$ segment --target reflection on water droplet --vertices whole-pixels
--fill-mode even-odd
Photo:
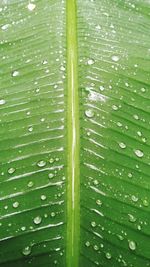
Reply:
[[[14,202],[13,205],[14,208],[17,208],[19,206],[19,202]]]
[[[141,150],[137,149],[138,150],[134,150],[135,154],[137,157],[141,158],[145,155],[144,154]]]
[[[126,144],[122,142],[120,142],[119,145],[120,148],[125,149],[126,148]]]
[[[120,61],[118,60],[120,59],[119,56],[115,55],[114,55],[113,54],[112,59],[114,62]]]
[[[40,160],[37,164],[38,167],[44,167],[46,164],[47,163],[43,160]]]
[[[95,248],[93,249],[97,251],[98,249],[99,251],[99,247],[96,245],[95,244],[93,248]]]
[[[0,99],[0,105],[4,105],[6,102],[4,99]]]
[[[131,198],[133,202],[137,202],[138,201],[138,197],[137,197],[134,195],[132,195]]]
[[[112,256],[111,255],[108,251],[106,254],[105,254],[107,259],[111,259]]]
[[[136,243],[133,241],[129,241],[129,247],[131,250],[135,250],[136,248]]]
[[[85,111],[85,115],[89,118],[95,117],[94,116],[94,111],[90,109],[89,109]]]
[[[8,173],[11,174],[13,174],[15,172],[15,168],[12,167],[8,169]]]
[[[31,247],[28,246],[26,247],[22,250],[22,254],[26,256],[30,254],[31,252]]]
[[[12,77],[15,77],[19,75],[19,71],[15,70],[12,72]]]
[[[95,63],[96,62],[92,59],[89,59],[87,63],[89,64],[87,65],[91,65]]]
[[[35,224],[40,224],[42,220],[43,219],[39,216],[38,216],[36,217],[35,217],[33,221],[34,221]]]
[[[131,214],[128,214],[129,218],[129,221],[132,222],[136,222],[137,219]]]
[[[32,3],[29,3],[27,6],[27,7],[29,11],[33,11],[35,9],[36,5]]]
[[[149,205],[149,204],[148,200],[144,199],[143,201],[143,205],[146,207],[150,206]]]

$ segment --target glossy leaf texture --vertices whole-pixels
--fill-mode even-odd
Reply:
[[[92,267],[96,266],[105,267],[146,267],[150,266],[150,139],[149,135],[150,127],[150,46],[150,5],[149,0],[76,0],[76,12],[78,52],[75,56],[78,61],[78,82],[79,104],[80,147],[77,147],[80,157],[78,167],[81,176],[74,178],[80,181],[80,203],[73,208],[80,211],[79,226],[79,258],[74,265],[69,266],[66,255],[69,247],[74,245],[68,242],[67,235],[68,220],[73,210],[67,210],[68,196],[68,153],[72,147],[68,143],[69,134],[67,112],[72,100],[68,98],[68,76],[67,29],[69,25],[66,19],[68,15],[66,10],[67,0],[37,0],[33,1],[19,0],[2,0],[0,4],[1,39],[0,52],[1,56],[0,97],[0,267],[49,267]]]

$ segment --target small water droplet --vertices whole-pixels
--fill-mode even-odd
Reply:
[[[96,204],[100,206],[102,206],[102,201],[98,199],[97,201],[96,199]]]
[[[4,105],[6,102],[4,99],[0,99],[0,105]]]
[[[41,161],[38,161],[37,166],[40,167],[40,168],[45,166],[46,164],[47,163],[43,160],[39,160]]]
[[[14,208],[17,208],[19,206],[19,202],[14,202],[13,205]]]
[[[19,75],[19,71],[15,70],[12,72],[12,77],[15,77]]]
[[[31,188],[29,187],[33,187],[34,183],[31,181],[28,182],[28,187]]]
[[[38,225],[39,224],[41,223],[42,219],[40,216],[36,216],[38,217],[35,217],[33,221],[34,221],[34,223]]]
[[[138,201],[138,197],[137,197],[134,195],[132,195],[131,198],[133,202],[137,202]]]
[[[54,163],[54,159],[52,158],[50,158],[49,161],[51,164]]]
[[[131,214],[128,214],[129,218],[129,221],[132,222],[136,222],[137,219]]]
[[[95,63],[96,62],[92,59],[89,59],[87,63],[89,64],[87,65],[91,65]]]
[[[94,111],[90,109],[89,109],[85,111],[85,115],[89,118],[95,117],[94,116]]]
[[[136,243],[133,241],[129,241],[129,247],[131,250],[135,250],[136,248]]]
[[[29,11],[33,11],[35,9],[36,5],[32,3],[29,3],[27,6],[27,7]]]
[[[90,242],[88,241],[87,240],[85,244],[87,248],[88,247],[90,246]]]
[[[144,154],[141,150],[137,149],[135,150],[134,151],[136,156],[140,158],[141,158],[145,155]]]
[[[105,254],[107,259],[111,259],[112,256],[111,255],[108,251],[106,254]]]
[[[104,89],[104,86],[100,86],[99,89],[102,91],[104,91],[105,87]]]
[[[96,222],[92,221],[94,222],[91,222],[91,226],[94,227],[96,227]]]
[[[138,120],[139,118],[137,114],[135,114],[133,115],[134,119]]]
[[[24,227],[23,225],[21,228],[22,231],[25,231],[26,229],[25,225]]]
[[[28,129],[29,132],[32,132],[33,131],[33,127],[31,125]]]
[[[42,64],[45,65],[49,62],[47,60],[43,60]]]
[[[41,200],[46,200],[46,196],[45,195],[41,195]]]
[[[11,174],[13,174],[15,172],[15,168],[12,167],[8,169],[8,173]]]
[[[114,55],[113,54],[112,59],[114,62],[118,62],[120,58],[118,57],[120,56]]]
[[[26,256],[30,254],[31,252],[31,248],[32,247],[28,246],[26,247],[22,250],[22,254]]]
[[[9,26],[9,24],[4,24],[6,25],[2,25],[1,28],[3,30],[7,30]]]
[[[114,106],[113,104],[112,109],[116,111],[118,110],[118,107],[115,105]]]
[[[98,249],[99,251],[99,247],[96,245],[95,244],[93,248],[95,248],[93,249],[97,251]]]
[[[132,173],[128,173],[128,177],[131,178],[132,178]]]
[[[149,205],[149,204],[148,200],[144,199],[143,201],[143,205],[146,207],[150,206]]]
[[[55,217],[56,213],[55,215],[55,212],[51,212],[51,217]]]
[[[122,142],[120,142],[119,145],[120,148],[125,149],[126,148],[126,144]]]
[[[49,173],[48,175],[49,179],[51,179],[55,176],[54,175],[53,173]]]

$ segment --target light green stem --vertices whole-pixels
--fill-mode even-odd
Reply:
[[[67,211],[67,236],[66,267],[79,267],[79,248],[80,226],[80,197],[79,164],[79,107],[78,84],[78,74],[77,39],[77,24],[76,17],[77,19],[76,10],[76,0],[67,0],[67,89],[67,106],[68,140],[68,176]]]

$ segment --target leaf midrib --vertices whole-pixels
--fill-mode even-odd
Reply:
[[[67,162],[67,184],[68,182],[67,191],[67,240],[66,263],[66,267],[79,267],[79,248],[80,226],[80,205],[79,174],[79,148],[80,150],[79,141],[79,106],[78,83],[78,68],[77,35],[77,25],[76,4],[76,0],[67,0],[67,19],[66,17],[67,25],[67,127],[68,149],[67,153],[68,157]]]

